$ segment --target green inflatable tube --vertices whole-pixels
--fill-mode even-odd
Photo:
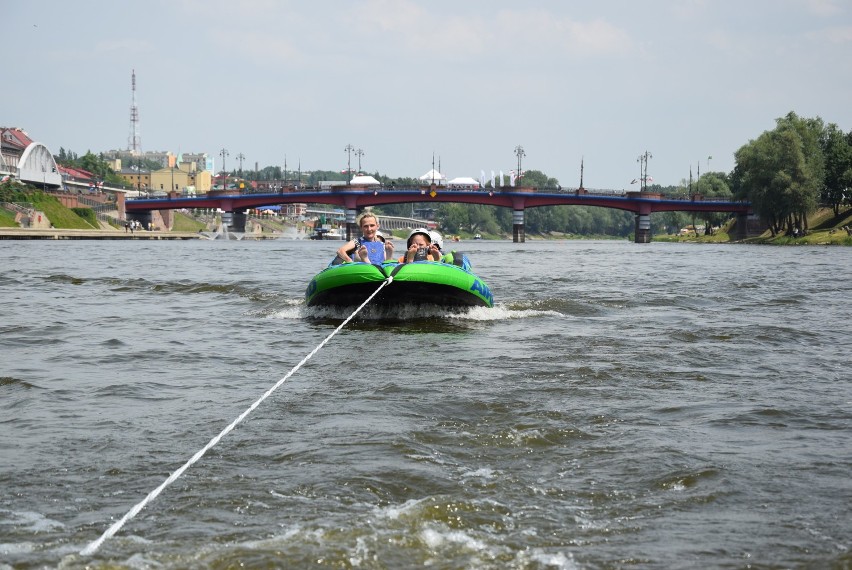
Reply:
[[[380,265],[361,262],[344,263],[330,266],[313,277],[306,290],[305,297],[307,306],[358,306],[379,288],[380,283],[393,275],[393,281],[383,289],[372,302],[382,306],[407,305],[428,305],[452,307],[493,307],[493,295],[485,282],[472,272],[457,265],[447,263],[426,261],[401,264],[395,261],[387,261]]]

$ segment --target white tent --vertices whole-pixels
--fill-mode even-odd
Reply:
[[[434,182],[437,185],[442,185],[446,184],[446,177],[436,170],[432,168],[430,171],[419,177],[419,181],[431,184]]]
[[[480,188],[480,182],[472,177],[458,177],[448,181],[447,184],[448,188],[453,189],[458,189],[471,190]]]
[[[372,176],[368,175],[355,175],[351,180],[350,184],[354,186],[379,186],[382,184]]]

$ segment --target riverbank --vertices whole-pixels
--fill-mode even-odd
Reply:
[[[0,240],[175,240],[204,239],[208,237],[199,233],[187,232],[148,231],[138,230],[132,233],[121,230],[73,229],[64,229],[0,228]]]
[[[808,218],[808,231],[803,235],[795,237],[781,234],[773,236],[767,229],[763,234],[741,240],[733,240],[729,231],[731,227],[730,223],[717,230],[711,235],[704,235],[703,232],[673,235],[655,235],[652,241],[686,243],[735,243],[765,245],[831,245],[852,246],[852,212],[852,208],[846,208],[836,216],[831,208],[820,208]]]

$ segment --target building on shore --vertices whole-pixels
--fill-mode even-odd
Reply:
[[[169,166],[151,171],[132,165],[126,168],[121,168],[121,160],[117,158],[119,167],[118,174],[138,191],[159,193],[177,192],[183,194],[200,194],[207,193],[212,187],[212,176],[210,172],[198,169],[198,164],[194,161],[185,161]]]
[[[0,178],[13,177],[30,184],[46,188],[57,188],[62,186],[62,179],[56,162],[52,154],[44,144],[33,141],[23,129],[15,127],[0,127]]]

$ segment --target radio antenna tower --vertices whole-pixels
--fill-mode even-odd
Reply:
[[[139,132],[139,117],[138,108],[136,102],[136,83],[135,68],[132,72],[132,99],[130,111],[130,135],[128,141],[128,150],[135,156],[141,154],[141,140]]]

